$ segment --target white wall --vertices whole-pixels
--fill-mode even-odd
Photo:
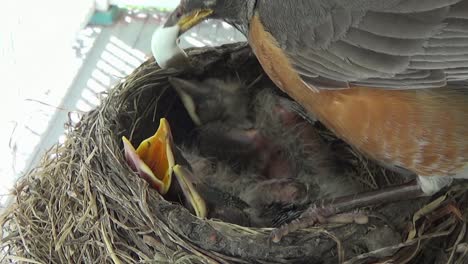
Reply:
[[[31,154],[40,140],[41,132],[47,129],[49,118],[57,109],[53,107],[59,105],[62,99],[80,66],[80,62],[76,58],[72,45],[80,29],[84,27],[94,10],[94,0],[65,1],[59,0],[43,0],[39,1],[2,1],[2,14],[0,18],[0,76],[1,80],[0,115],[0,163],[0,204],[6,200],[5,196],[15,179],[26,167]]]
[[[154,7],[172,9],[173,9],[178,5],[180,1],[178,0],[109,0],[111,4],[116,5],[126,5],[135,6]]]

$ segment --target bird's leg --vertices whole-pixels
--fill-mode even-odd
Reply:
[[[318,205],[314,204],[304,211],[299,218],[272,231],[271,238],[273,242],[278,242],[287,234],[316,224],[329,222],[326,220],[338,214],[343,213],[358,208],[376,204],[392,202],[417,198],[426,196],[419,186],[417,182],[415,181],[409,183],[380,190],[367,192],[358,194],[341,197],[326,201],[324,201]],[[358,216],[357,222],[361,221]]]

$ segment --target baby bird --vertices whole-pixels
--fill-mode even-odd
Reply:
[[[167,199],[173,201],[180,201],[188,209],[201,218],[216,218],[242,225],[249,226],[250,224],[247,214],[242,210],[249,206],[240,199],[231,195],[227,192],[219,189],[214,185],[209,185],[205,179],[214,173],[213,168],[217,167],[215,163],[194,154],[188,150],[182,150],[174,144],[169,123],[164,117],[160,121],[160,125],[155,134],[151,137],[142,141],[136,150],[127,138],[123,137],[124,152],[128,165],[141,177],[148,182],[150,186],[156,190]],[[189,157],[188,161],[185,157]]]
[[[215,173],[201,173],[210,186],[214,186],[218,189],[227,191],[233,196],[240,198],[249,205],[248,211],[253,225],[260,226],[271,226],[276,218],[280,218],[274,208],[290,204],[304,204],[320,199],[332,198],[354,193],[359,191],[359,187],[344,176],[336,164],[329,150],[314,128],[297,113],[298,105],[294,102],[274,94],[269,87],[248,87],[239,82],[218,80],[220,79],[192,80],[173,78],[169,81],[179,93],[189,113],[198,125],[199,135],[196,146],[198,153],[194,156],[213,157],[219,160],[235,160],[237,166],[248,163],[252,166],[241,166],[240,170],[226,165],[216,166]]]
[[[249,163],[250,160],[255,160],[255,151],[261,148],[262,141],[257,132],[253,129],[253,125],[249,105],[249,94],[247,89],[239,82],[229,80],[225,81],[213,78],[209,78],[202,81],[194,80],[187,80],[174,77],[170,77],[169,81],[178,93],[187,111],[194,123],[198,126],[197,135],[196,147],[202,155],[216,157],[217,160],[221,160],[229,162],[232,166],[241,166]]]
[[[315,200],[330,199],[357,192],[360,189],[341,172],[327,147],[313,126],[302,118],[296,111],[297,105],[288,99],[275,95],[269,87],[248,87],[238,82],[210,79],[198,81],[171,78],[171,83],[175,85],[189,113],[198,125],[199,137],[191,138],[192,143],[179,147],[174,144],[168,120],[161,119],[160,126],[154,136],[144,140],[136,150],[124,136],[123,140],[126,158],[130,166],[153,187],[166,197],[181,197],[186,207],[200,217],[216,218],[239,225],[265,227],[280,224],[291,217],[289,208],[294,212]],[[238,166],[232,166],[231,161],[235,161]]]
[[[199,218],[205,218],[207,213],[206,204],[195,187],[193,176],[189,171],[189,166],[174,143],[169,123],[165,118],[161,118],[159,127],[153,136],[142,141],[136,150],[130,141],[124,136],[122,138],[124,148],[124,152],[127,163],[139,176],[148,182],[151,187],[155,189],[162,195],[180,197],[179,193],[182,192],[183,200],[195,213]],[[172,180],[175,175],[175,181]]]
[[[230,127],[252,126],[248,123],[249,110],[249,94],[247,89],[240,81],[228,80],[224,80],[213,78],[208,78],[201,81],[192,79],[188,80],[170,76],[169,81],[173,87],[178,93],[187,111],[194,122],[198,126],[216,122],[222,123]]]

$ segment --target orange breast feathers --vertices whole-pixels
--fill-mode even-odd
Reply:
[[[316,91],[309,88],[294,70],[284,52],[279,48],[275,39],[271,34],[265,31],[258,16],[254,16],[250,24],[249,43],[265,71],[274,82],[278,86],[340,137],[356,148],[372,158],[390,165],[404,167],[421,176],[436,176],[455,175],[467,170],[468,156],[468,90],[464,89],[448,88],[417,90],[389,90],[361,87],[356,87],[344,90],[326,90]]]

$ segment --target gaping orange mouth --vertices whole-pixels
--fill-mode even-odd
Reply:
[[[161,118],[159,127],[153,136],[142,141],[136,150],[130,142],[125,136],[122,138],[126,160],[130,167],[134,170],[162,195],[167,193],[172,183],[173,172],[174,173],[186,199],[191,205],[198,216],[204,218],[207,212],[205,203],[194,187],[192,182],[193,176],[189,170],[181,165],[177,164],[174,157],[174,152],[175,148],[168,120]]]

